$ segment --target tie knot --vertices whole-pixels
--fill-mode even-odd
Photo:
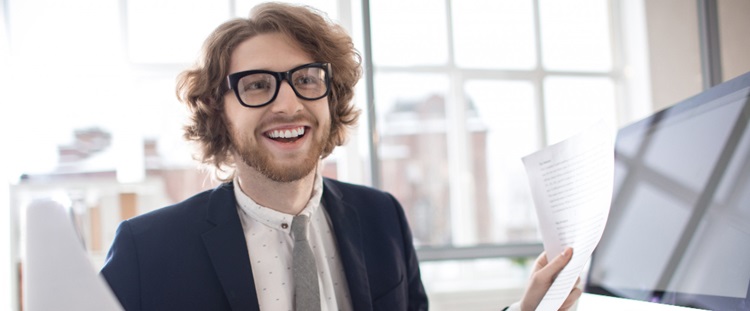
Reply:
[[[309,221],[309,217],[306,215],[298,215],[293,218],[292,223],[291,230],[293,234],[295,241],[302,241],[307,240],[307,229]]]

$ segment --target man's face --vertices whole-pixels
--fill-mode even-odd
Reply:
[[[227,92],[224,96],[225,113],[232,140],[236,165],[240,166],[244,165],[256,170],[268,178],[278,182],[291,182],[308,175],[316,166],[330,132],[330,117],[327,97],[312,101],[304,100],[297,97],[289,84],[285,80],[281,82],[278,95],[274,101],[264,107],[250,108],[242,106],[233,92]],[[311,57],[299,49],[296,44],[283,34],[260,34],[243,42],[232,52],[229,73],[257,69],[284,72],[301,65],[316,62]]]

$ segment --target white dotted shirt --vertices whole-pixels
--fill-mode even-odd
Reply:
[[[292,274],[292,252],[294,241],[291,232],[291,223],[294,215],[282,213],[258,204],[240,190],[239,184],[235,179],[234,190],[238,205],[238,211],[246,239],[260,310],[294,310],[294,288]],[[348,287],[342,264],[340,260],[330,220],[327,213],[321,204],[323,185],[321,174],[317,171],[311,198],[300,213],[310,216],[310,224],[308,228],[308,240],[316,259],[321,297],[321,311],[334,311],[338,310],[347,311],[352,310]]]

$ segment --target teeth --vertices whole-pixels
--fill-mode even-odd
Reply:
[[[288,130],[274,130],[268,133],[269,138],[293,138],[301,136],[304,134],[304,127],[299,127],[299,128]]]

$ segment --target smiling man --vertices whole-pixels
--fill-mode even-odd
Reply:
[[[193,113],[184,137],[200,146],[199,160],[215,169],[217,178],[225,182],[217,188],[196,195],[182,202],[125,221],[120,225],[102,273],[126,310],[427,310],[427,301],[409,228],[400,205],[389,193],[321,177],[321,160],[345,141],[347,127],[355,124],[359,113],[351,103],[354,87],[361,75],[360,58],[344,30],[310,8],[280,4],[264,4],[255,8],[249,18],[231,20],[219,26],[205,42],[202,56],[195,68],[185,71],[178,81],[178,95]],[[520,308],[533,311],[556,275],[571,257],[568,251],[548,264],[542,255]],[[574,291],[565,308],[578,298]]]

